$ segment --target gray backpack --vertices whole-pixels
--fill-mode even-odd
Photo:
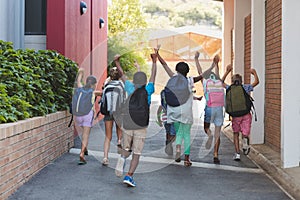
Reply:
[[[190,95],[189,85],[188,80],[186,77],[179,73],[178,74],[171,77],[167,83],[163,92],[164,92],[165,98],[167,105],[169,105],[173,107],[176,107],[186,103]]]

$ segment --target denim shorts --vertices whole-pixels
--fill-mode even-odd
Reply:
[[[221,107],[210,107],[206,106],[205,109],[205,111],[204,122],[209,123],[214,123],[215,126],[221,126],[223,125],[224,117],[223,110],[223,106]]]
[[[169,135],[175,136],[176,134],[175,128],[173,123],[166,123],[165,121],[164,125],[166,133],[171,134]]]

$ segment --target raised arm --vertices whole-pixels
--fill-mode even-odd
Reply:
[[[124,73],[119,60],[120,59],[120,55],[116,55],[114,58],[114,61],[118,70],[120,74],[121,79],[125,84],[125,82],[127,79],[126,75]]]
[[[140,68],[140,66],[136,60],[135,59],[134,66],[136,67],[137,71],[141,71]]]
[[[199,61],[199,57],[200,53],[197,51],[196,51],[194,59],[195,59],[195,62],[197,70],[199,75],[202,74],[202,68]]]
[[[254,81],[251,85],[253,86],[253,88],[259,84],[259,79],[255,69],[253,68],[251,68],[251,73],[254,77]]]
[[[84,69],[82,68],[80,68],[78,72],[78,75],[76,80],[77,86],[78,87],[83,87],[82,80],[82,79],[84,75]]]
[[[233,68],[231,64],[228,64],[226,68],[226,71],[223,76],[221,80],[222,80],[222,81],[225,85],[226,87],[226,84],[224,82],[229,73],[231,72]]]
[[[218,66],[220,59],[219,55],[216,55],[213,60],[213,64],[214,63],[216,67],[215,68],[215,72],[217,76],[217,78],[220,78],[219,65]]]
[[[170,77],[171,77],[175,74],[174,73],[169,67],[165,61],[160,55],[159,52],[159,48],[154,48],[156,54],[158,59],[162,65],[169,76]]]
[[[157,55],[158,54],[155,53],[151,54],[152,64],[151,77],[150,75],[149,82],[155,83],[155,79],[157,71],[157,63],[156,65],[157,59]]]

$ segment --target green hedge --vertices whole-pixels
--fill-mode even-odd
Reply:
[[[74,83],[78,70],[78,65],[73,61],[54,51],[48,50],[43,50],[37,51],[29,49],[23,50],[14,50],[11,42],[5,42],[0,40],[0,123],[6,123],[33,117],[38,116],[43,116],[47,114],[67,109],[71,101]]]

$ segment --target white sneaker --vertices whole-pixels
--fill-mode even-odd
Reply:
[[[248,155],[250,151],[249,140],[248,136],[247,138],[246,136],[244,139],[243,137],[243,142],[242,147],[244,155]]]
[[[235,153],[233,159],[236,161],[240,161],[240,154],[239,153]]]
[[[115,170],[115,172],[116,176],[120,177],[123,176],[123,172],[125,167],[125,158],[121,157],[119,157],[117,163]]]

